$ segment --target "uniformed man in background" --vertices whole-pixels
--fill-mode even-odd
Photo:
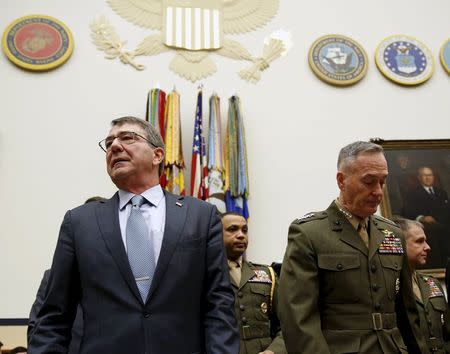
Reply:
[[[410,267],[412,271],[412,281],[415,298],[420,317],[420,327],[428,346],[429,350],[433,353],[437,353],[441,354],[450,353],[450,312],[445,297],[443,289],[438,279],[432,277],[416,271],[416,267],[426,265],[428,254],[430,250],[424,230],[423,225],[419,222],[401,218],[395,218],[394,220],[401,228],[406,238],[407,252]]]
[[[227,255],[231,282],[235,295],[235,310],[240,332],[240,354],[276,354],[287,353],[285,347],[276,310],[278,280],[272,268],[268,266],[252,263],[242,259],[248,245],[248,228],[246,219],[237,213],[224,213],[222,217],[224,243]]]
[[[387,163],[381,146],[368,142],[355,142],[341,149],[338,160],[337,184],[340,190],[339,196],[325,211],[308,214],[292,223],[289,230],[288,243],[281,271],[279,293],[279,315],[286,347],[289,353],[322,354],[333,353],[429,353],[423,338],[420,333],[418,316],[411,285],[411,276],[405,252],[405,241],[400,229],[391,221],[374,215],[381,201],[384,187],[388,173]]]

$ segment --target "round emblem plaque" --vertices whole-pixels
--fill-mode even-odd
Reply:
[[[60,21],[52,17],[44,15],[30,15],[15,20],[7,27],[3,35],[2,46],[5,53],[12,62],[20,67],[30,70],[37,71],[42,71],[54,69],[68,60],[73,50],[73,38],[69,29]]]
[[[340,35],[333,34],[320,37],[313,43],[309,51],[309,64],[314,73],[321,79],[326,82],[334,85],[343,86],[351,85],[361,80],[366,74],[368,67],[368,62],[366,53],[362,46],[351,38]]]
[[[441,47],[440,56],[441,63],[444,68],[449,75],[450,73],[450,38],[448,38]]]
[[[404,85],[418,85],[428,80],[432,75],[434,71],[434,60],[431,51],[422,43],[412,37],[404,35],[394,35],[383,40],[378,46],[376,50],[375,57],[376,65],[383,75],[394,82]]]

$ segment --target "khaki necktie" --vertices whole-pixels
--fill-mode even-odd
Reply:
[[[229,263],[230,271],[230,275],[231,277],[238,286],[240,284],[241,276],[241,268],[239,263],[235,261],[230,261]]]
[[[365,221],[363,220],[358,224],[357,231],[358,233],[365,244],[368,249],[369,247],[369,238],[367,230]]]

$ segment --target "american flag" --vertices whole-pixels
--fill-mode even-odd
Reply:
[[[208,185],[207,181],[208,175],[205,140],[203,135],[202,114],[202,91],[199,90],[197,101],[193,143],[191,170],[191,195],[200,199],[205,200],[208,198]]]

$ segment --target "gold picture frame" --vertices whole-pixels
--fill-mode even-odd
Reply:
[[[384,147],[386,159],[388,163],[389,174],[382,201],[380,205],[382,215],[389,218],[396,215],[410,219],[422,221],[431,248],[426,269],[426,273],[431,273],[439,278],[444,279],[444,270],[447,260],[450,256],[450,203],[448,197],[450,190],[450,139],[410,140],[385,140],[378,138],[370,140]],[[423,183],[431,183],[433,188],[430,192],[428,188],[423,187]],[[428,218],[423,218],[427,216],[432,216],[434,221]],[[433,178],[425,182],[424,178]]]

